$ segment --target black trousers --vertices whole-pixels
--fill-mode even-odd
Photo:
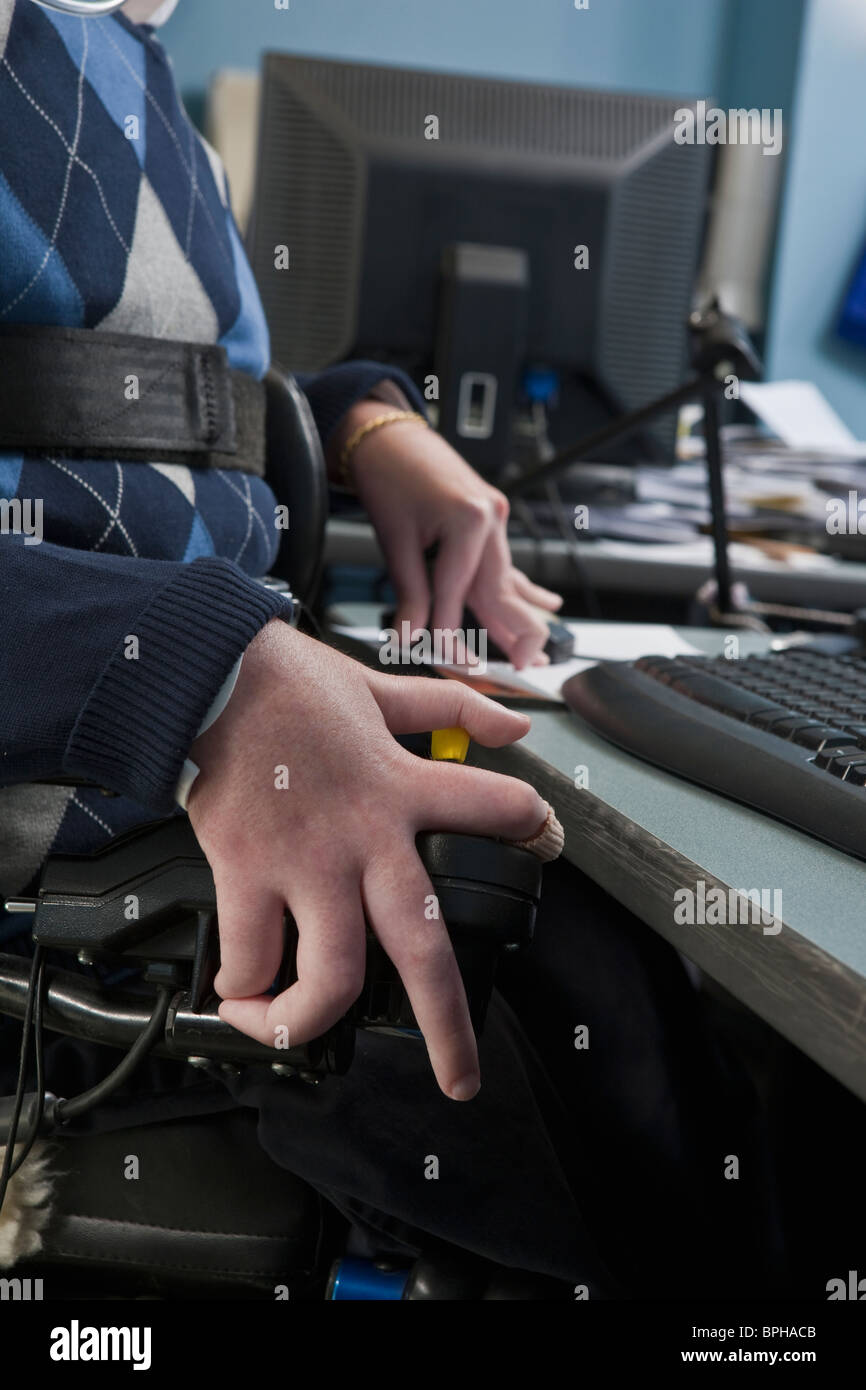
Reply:
[[[781,1263],[774,1194],[760,1108],[748,1077],[723,1050],[706,1023],[702,1003],[676,952],[573,867],[563,861],[547,867],[535,942],[528,952],[504,960],[481,1046],[482,1088],[474,1101],[459,1105],[440,1095],[421,1044],[362,1034],[352,1072],[315,1088],[247,1074],[230,1087],[237,1101],[258,1108],[260,1141],[274,1160],[307,1179],[372,1236],[420,1247],[431,1237],[461,1245],[495,1261],[587,1285],[591,1296],[684,1296],[771,1291]]]
[[[547,866],[535,941],[529,951],[504,960],[481,1043],[482,1088],[469,1104],[452,1103],[438,1091],[422,1043],[362,1033],[351,1072],[314,1086],[253,1067],[222,1084],[178,1064],[153,1059],[127,1089],[78,1122],[78,1129],[112,1128],[244,1105],[258,1110],[260,1142],[271,1158],[321,1191],[366,1234],[370,1247],[419,1249],[445,1241],[500,1263],[586,1285],[591,1297],[684,1297],[774,1292],[781,1259],[773,1184],[759,1105],[749,1079],[709,1028],[701,999],[676,952],[577,870],[563,861]],[[58,1094],[75,1095],[107,1071],[105,1050],[57,1037],[47,1047],[47,1085]],[[12,1056],[4,1047],[3,1090],[12,1091]]]

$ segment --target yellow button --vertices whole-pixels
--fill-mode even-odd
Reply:
[[[432,731],[431,746],[431,755],[434,760],[444,760],[464,762],[468,752],[470,737],[465,729],[458,727]]]

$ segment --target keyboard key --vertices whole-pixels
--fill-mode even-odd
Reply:
[[[831,747],[817,754],[814,761],[817,766],[824,768],[833,775],[842,778],[846,778],[852,767],[860,765],[865,766],[862,750],[854,748],[835,748]]]
[[[690,674],[688,678],[677,679],[672,687],[694,700],[742,721],[748,721],[761,714],[774,714],[778,717],[791,714],[787,708],[773,703],[748,691],[708,675]]]
[[[675,659],[656,657],[646,657],[634,664],[649,675],[666,685],[670,685],[678,677],[688,673],[688,667],[682,662]]]
[[[773,725],[781,720],[788,720],[795,716],[795,712],[788,707],[780,704],[770,704],[763,702],[763,708],[755,712],[749,719],[750,724],[760,729],[771,730]]]
[[[820,750],[826,747],[832,747],[843,748],[850,745],[850,733],[836,728],[818,725],[804,728],[793,735],[793,742],[807,749]]]
[[[794,739],[797,733],[809,729],[816,729],[824,727],[816,721],[810,720],[799,715],[777,720],[768,729],[776,736],[790,739]]]
[[[673,669],[679,669],[682,663],[674,659],[655,656],[647,656],[641,658],[634,663],[635,667],[657,678],[661,677],[661,673]]]

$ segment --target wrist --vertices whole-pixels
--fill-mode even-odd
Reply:
[[[357,402],[347,411],[331,435],[326,452],[326,463],[329,480],[336,485],[342,485],[343,468],[341,461],[344,449],[356,432],[388,409],[381,400],[369,397]]]
[[[251,693],[261,680],[263,668],[269,666],[272,629],[278,629],[284,640],[286,624],[280,619],[273,619],[262,627],[238,659],[215,697],[204,718],[191,745],[175,791],[175,801],[189,812],[191,799],[198,787],[200,772],[209,770],[215,758],[218,763],[226,753],[225,737],[230,735],[230,730],[223,730],[224,720],[220,723],[222,715],[228,715],[230,723],[232,713],[250,701]]]
[[[424,415],[402,409],[381,412],[358,426],[350,436],[341,453],[339,463],[339,483],[348,490],[356,492],[361,470],[366,467],[367,460],[382,456],[382,445],[372,439],[392,426],[421,425],[426,432],[430,424]],[[363,451],[362,458],[357,456]]]

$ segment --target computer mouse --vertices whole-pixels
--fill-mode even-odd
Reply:
[[[552,617],[545,615],[550,634],[543,650],[548,657],[551,664],[559,664],[568,661],[575,655],[575,635],[562,623]],[[509,661],[509,658],[487,633],[487,660],[495,662]],[[471,609],[465,609],[463,617],[463,624],[465,632],[478,628],[478,621]]]
[[[549,615],[544,614],[550,633],[544,648],[551,664],[559,664],[569,660],[575,655],[575,637],[565,625]],[[487,633],[486,657],[488,661],[503,662],[508,660],[506,654]],[[478,630],[480,626],[477,618],[470,608],[466,608],[463,613],[462,626],[464,633]],[[382,614],[382,628],[393,628],[395,615],[395,610],[387,610]],[[477,641],[474,650],[479,651]]]

